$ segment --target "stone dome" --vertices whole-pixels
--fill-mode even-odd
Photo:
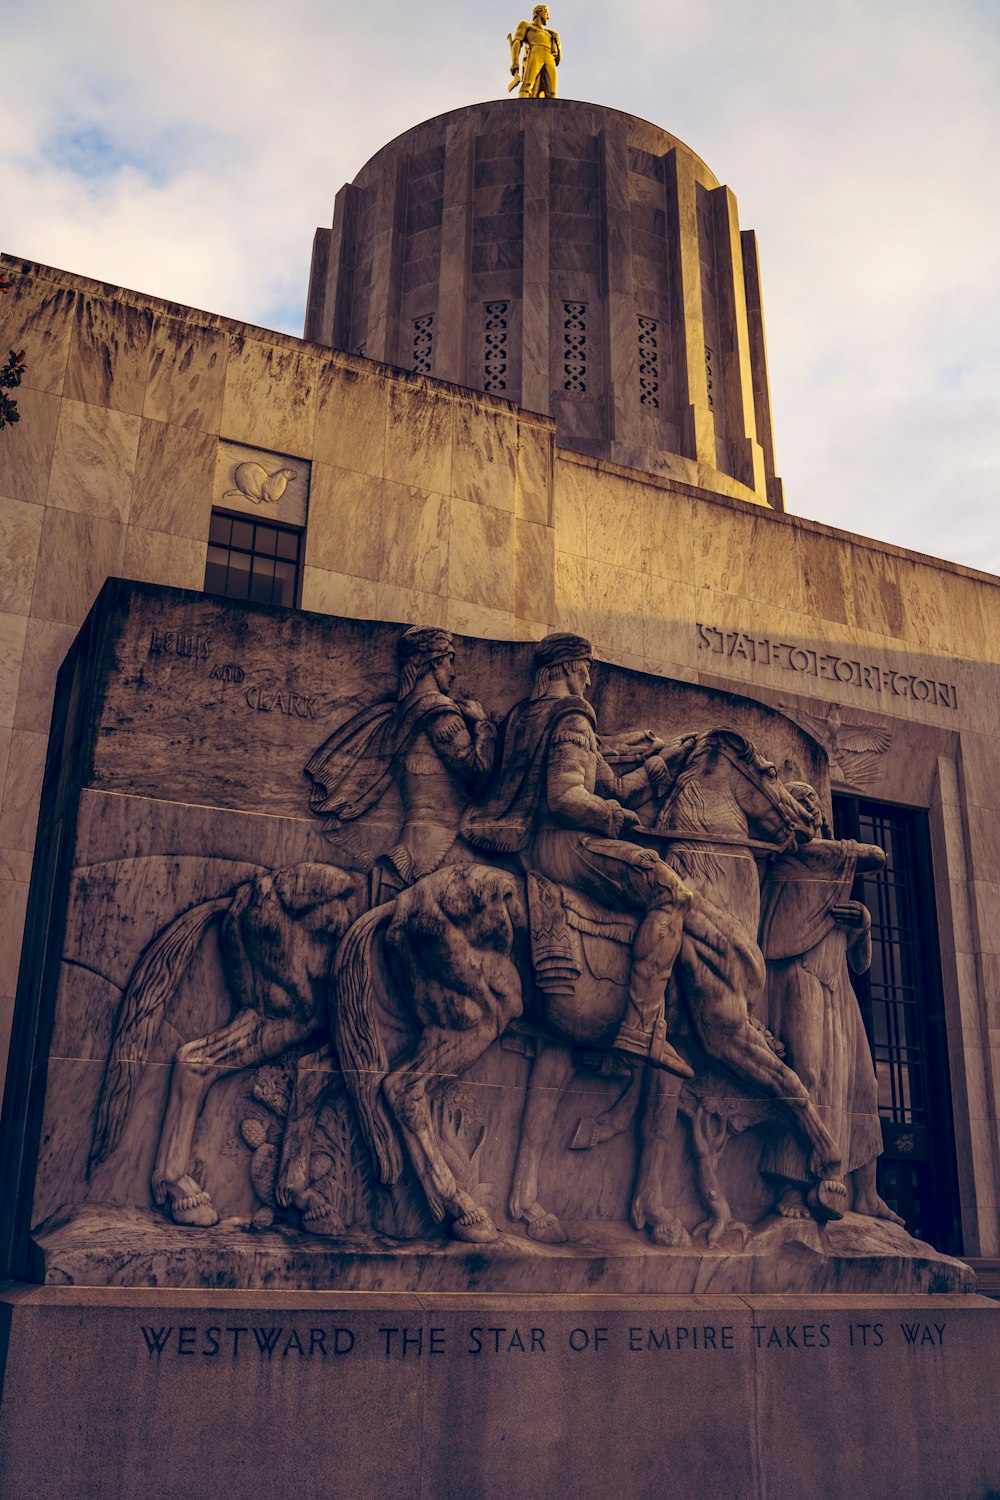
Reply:
[[[739,228],[735,197],[688,147],[664,130],[620,111],[571,100],[499,100],[452,111],[415,126],[381,149],[337,195],[332,229],[316,232],[305,333],[313,341],[500,396],[555,420],[559,445],[624,465],[782,508],[781,482],[776,478],[756,238]]]

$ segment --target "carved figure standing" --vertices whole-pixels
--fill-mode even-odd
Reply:
[[[628,1009],[611,1047],[619,1052],[689,1078],[693,1072],[666,1039],[664,994],[681,942],[683,918],[692,896],[682,881],[656,853],[619,838],[622,830],[639,824],[639,816],[625,803],[647,801],[667,786],[671,776],[661,755],[652,754],[634,771],[619,779],[600,753],[594,709],[586,699],[593,653],[589,640],[572,634],[550,634],[535,650],[535,683],[531,698],[516,705],[505,723],[501,757],[492,789],[483,803],[469,808],[462,821],[462,835],[473,847],[494,853],[519,853],[523,866],[585,893],[615,911],[623,908],[644,914],[633,942]]]
[[[561,60],[561,46],[559,34],[547,26],[549,12],[545,4],[534,7],[531,22],[521,21],[515,32],[507,37],[512,51],[510,71],[514,80],[508,88],[509,93],[520,83],[519,98],[555,98],[557,91],[557,67]]]
[[[310,798],[311,810],[341,822],[353,821],[376,805],[394,782],[399,784],[406,819],[396,844],[380,858],[382,890],[398,890],[440,867],[454,847],[457,827],[469,796],[481,788],[492,766],[495,729],[479,702],[451,697],[456,671],[452,634],[432,627],[413,627],[403,634],[398,645],[399,683],[397,698],[381,701],[353,716],[320,747],[304,769],[314,783]]]
[[[877,1194],[875,1184],[876,1161],[882,1149],[877,1082],[861,1015],[847,968],[863,974],[871,964],[870,914],[863,904],[849,899],[856,873],[883,869],[886,855],[879,847],[833,839],[814,788],[805,783],[792,783],[788,788],[811,816],[816,837],[772,865],[762,892],[761,945],[767,964],[767,1025],[785,1044],[788,1062],[810,1093],[817,1110],[841,1150],[844,1174],[854,1174],[856,1210],[863,1214],[903,1223]],[[763,1157],[761,1170],[776,1182],[776,1212],[786,1217],[807,1217],[811,1176],[801,1143],[788,1134],[775,1135]]]

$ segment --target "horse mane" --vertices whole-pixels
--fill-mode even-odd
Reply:
[[[722,746],[728,756],[747,765],[753,771],[762,772],[770,764],[744,735],[727,727],[714,727],[695,736],[681,769],[657,816],[655,826],[659,830],[681,835],[668,857],[669,863],[681,876],[710,881],[721,878],[722,868],[718,854],[700,843],[684,844],[683,833],[688,830],[693,836],[711,838],[714,830],[708,820],[705,801],[700,782],[705,760]]]

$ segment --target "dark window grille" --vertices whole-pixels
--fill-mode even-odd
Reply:
[[[658,324],[656,320],[639,315],[638,322],[640,403],[653,408],[659,408]]]
[[[585,393],[587,389],[586,304],[582,302],[565,302],[563,306],[564,320],[564,391],[576,393]]]
[[[833,799],[836,835],[880,846],[888,856],[885,870],[858,878],[853,895],[867,906],[872,916],[872,965],[865,975],[852,975],[875,1062],[884,1145],[878,1173],[879,1193],[905,1219],[912,1234],[954,1254],[961,1249],[957,1207],[957,1180],[930,849],[925,812],[838,795]]]
[[[293,606],[297,600],[301,537],[301,531],[273,523],[212,512],[205,582],[205,591],[245,601]]]
[[[430,374],[432,365],[433,329],[433,313],[413,319],[412,352],[412,371],[422,374]]]
[[[508,303],[504,301],[492,301],[484,304],[484,390],[488,392],[504,392],[507,388]]]

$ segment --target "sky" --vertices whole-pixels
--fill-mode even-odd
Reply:
[[[559,94],[622,109],[653,121],[687,143],[737,195],[741,226],[758,232],[778,462],[790,512],[1000,574],[1000,7],[995,0],[757,0],[617,0],[613,7],[586,0],[551,0],[551,22],[563,39]],[[274,329],[301,335],[313,233],[331,222],[334,196],[379,147],[423,118],[506,93],[509,62],[506,35],[527,12],[472,0],[381,0],[349,7],[341,0],[174,0],[170,8],[119,0],[21,0],[0,29],[0,248],[19,256]]]

